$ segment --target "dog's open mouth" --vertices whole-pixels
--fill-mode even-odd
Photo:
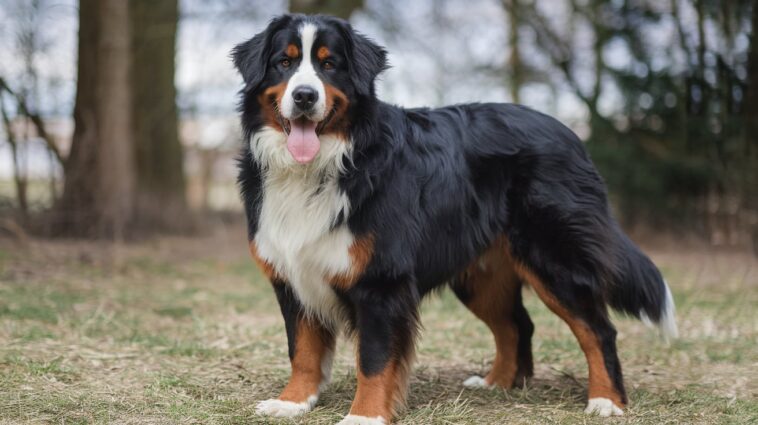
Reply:
[[[287,149],[296,161],[301,164],[306,164],[311,162],[318,153],[320,146],[320,141],[318,137],[334,115],[334,109],[332,109],[323,120],[316,122],[310,120],[304,116],[290,120],[286,119],[277,112],[277,117],[287,137]]]
[[[337,107],[335,106],[327,115],[324,119],[316,123],[316,131],[317,135],[320,135],[329,123],[333,117],[336,111]],[[291,132],[291,121],[285,118],[278,112],[278,108],[275,108],[276,113],[276,117],[278,120],[285,133],[288,134]],[[304,116],[302,116],[292,121],[298,122],[311,121]]]

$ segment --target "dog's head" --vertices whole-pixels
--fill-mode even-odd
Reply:
[[[294,160],[302,164],[310,163],[318,154],[321,136],[336,134],[346,139],[353,110],[364,100],[374,97],[374,82],[378,74],[387,67],[385,50],[357,32],[344,20],[325,16],[283,15],[272,20],[266,29],[249,40],[235,47],[232,53],[234,63],[244,79],[243,100],[243,119],[255,121],[243,125],[260,127],[267,126],[286,134],[287,148]]]

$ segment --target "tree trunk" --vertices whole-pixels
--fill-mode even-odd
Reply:
[[[131,135],[129,72],[129,26],[127,2],[120,0],[81,0],[79,7],[80,18],[77,92],[74,113],[75,128],[70,155],[65,165],[65,182],[63,195],[58,205],[54,228],[57,234],[122,239],[126,227],[132,219],[135,181]]]
[[[290,0],[290,11],[293,13],[316,14],[314,13],[330,14],[348,20],[352,12],[363,7],[363,0]]]
[[[751,212],[754,216],[758,216],[758,198],[755,194],[755,188],[758,183],[758,59],[758,5],[754,4],[752,8],[752,33],[750,39],[748,62],[747,89],[744,106],[745,138],[746,155],[744,160],[749,162],[745,168],[749,171],[743,184],[743,198],[746,202],[746,209]],[[758,223],[753,221],[751,231],[752,235],[753,251],[758,258]]]
[[[182,230],[187,221],[187,214],[183,165],[183,150],[179,139],[176,100],[176,89],[174,83],[176,34],[178,18],[178,0],[130,0],[131,55],[132,113],[136,172],[137,170],[136,210],[137,226],[146,230]]]
[[[758,152],[758,51],[758,5],[754,5],[752,9],[752,33],[750,39],[750,43],[748,59],[747,91],[746,93],[744,110],[745,114],[745,121],[747,125],[747,141],[748,152],[755,156]]]

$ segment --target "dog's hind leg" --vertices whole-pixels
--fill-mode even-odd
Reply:
[[[608,317],[606,307],[602,299],[597,299],[590,288],[574,286],[569,296],[565,294],[561,298],[533,272],[526,267],[520,265],[516,267],[520,276],[531,285],[547,307],[566,322],[577,339],[588,363],[589,375],[588,402],[585,413],[603,416],[619,416],[623,414],[623,408],[627,402],[621,368],[616,349],[616,331]]]
[[[469,387],[491,387],[496,386],[506,388],[523,385],[526,379],[533,375],[533,362],[531,348],[531,338],[535,328],[523,304],[521,294],[522,281],[515,272],[513,264],[502,241],[498,241],[495,245],[473,262],[451,285],[455,293],[468,309],[488,326],[492,332],[495,340],[496,354],[490,372],[483,378],[474,375],[463,383]]]

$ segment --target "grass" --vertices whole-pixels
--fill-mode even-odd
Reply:
[[[332,384],[314,411],[298,420],[276,421],[255,416],[254,405],[259,400],[275,397],[286,382],[289,371],[285,334],[273,293],[246,255],[244,232],[234,228],[202,239],[164,238],[135,245],[113,246],[94,243],[33,241],[26,247],[0,240],[0,423],[78,423],[334,424],[347,412],[356,386],[351,343],[341,339]],[[702,252],[680,253],[666,250],[652,252],[674,290],[682,338],[667,346],[639,322],[617,317],[619,348],[631,403],[623,418],[604,420],[583,415],[587,377],[585,360],[568,328],[529,292],[524,299],[537,327],[534,342],[536,377],[524,388],[508,391],[463,390],[461,382],[472,373],[485,373],[494,353],[490,333],[447,292],[424,302],[422,317],[424,327],[407,408],[397,423],[407,424],[592,423],[758,423],[758,324],[754,310],[758,303],[758,268],[754,259],[746,255]]]

